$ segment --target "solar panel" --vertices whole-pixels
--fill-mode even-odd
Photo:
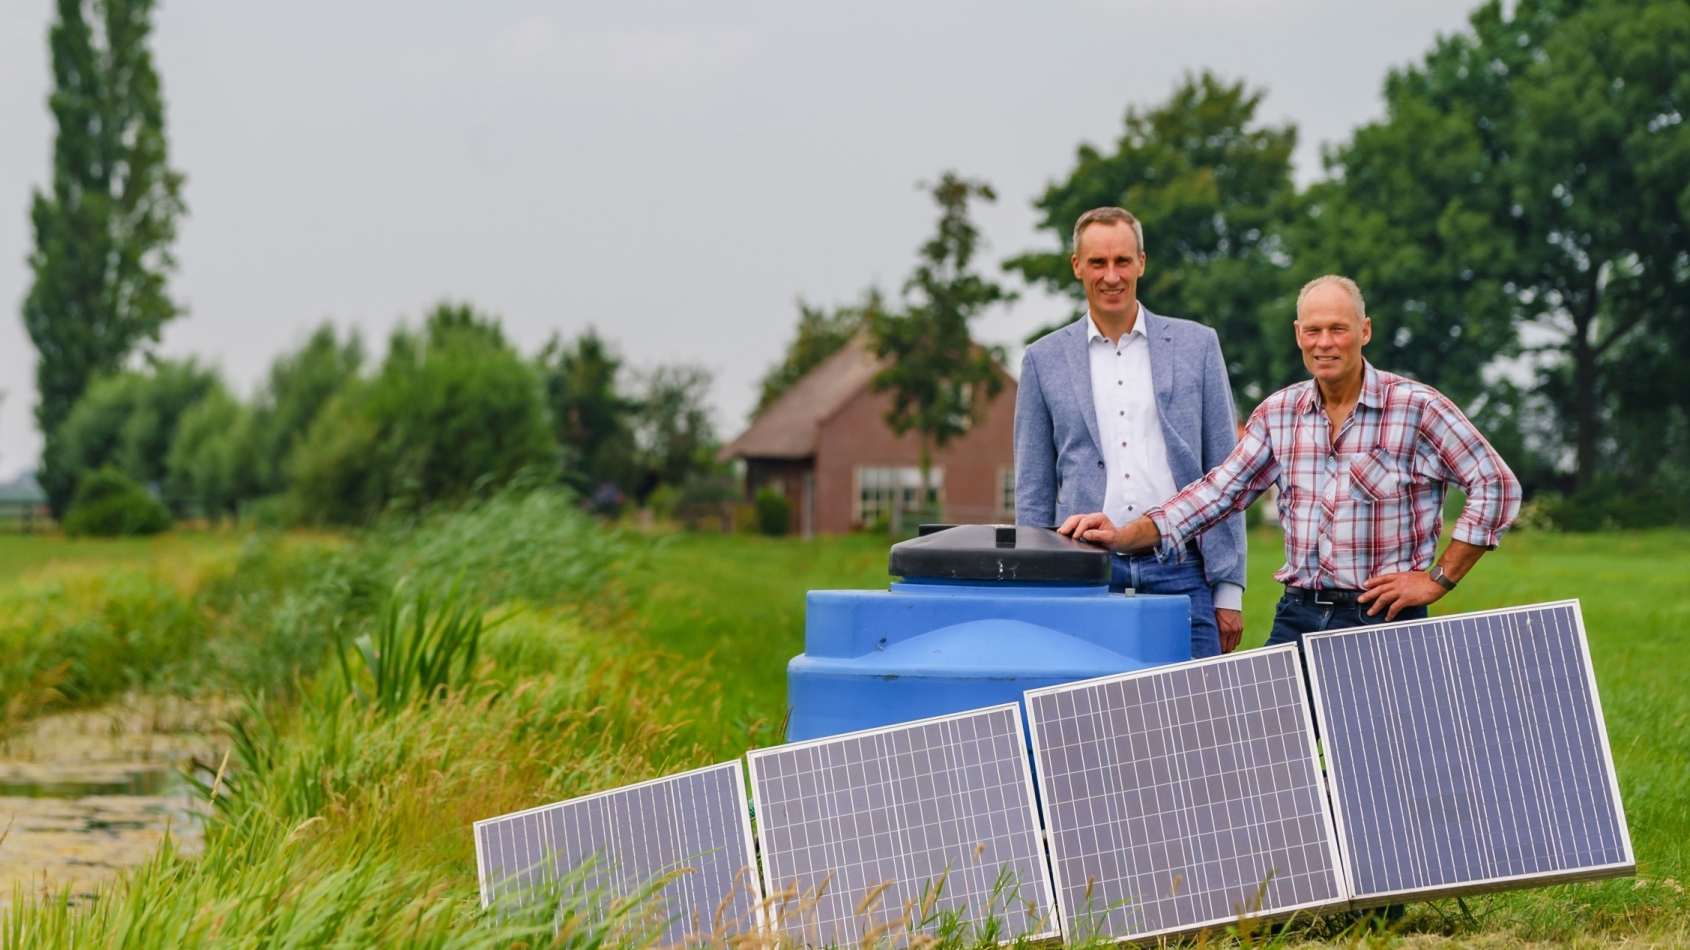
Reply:
[[[1288,644],[1030,691],[1026,697],[1059,910],[1069,940],[1099,936],[1138,939],[1223,925],[1246,913],[1264,918],[1346,902],[1297,649]]]
[[[810,945],[851,945],[911,930],[932,930],[931,917],[945,912],[976,926],[995,919],[1006,937],[1057,935],[1019,706],[1012,704],[754,751],[748,757],[765,882],[781,931]]]
[[[633,896],[664,875],[676,875],[661,890],[655,912],[664,923],[661,945],[674,946],[694,938],[750,929],[760,901],[742,767],[738,760],[478,822],[474,830],[483,907],[501,903],[518,906],[561,896],[547,890],[573,873],[567,884],[606,901]]]
[[[1577,600],[1309,635],[1305,641],[1350,889],[1359,905],[1557,881],[1625,875],[1636,868]]]

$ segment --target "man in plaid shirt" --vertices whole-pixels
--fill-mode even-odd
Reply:
[[[1100,513],[1069,518],[1059,531],[1123,551],[1157,550],[1162,556],[1177,555],[1189,540],[1252,502],[1271,485],[1279,486],[1279,509],[1285,533],[1286,563],[1274,576],[1286,586],[1268,643],[1300,642],[1306,632],[1426,617],[1426,607],[1452,589],[1513,523],[1522,498],[1519,483],[1504,461],[1460,411],[1432,387],[1371,367],[1360,353],[1372,334],[1360,289],[1348,278],[1328,275],[1309,282],[1299,294],[1295,330],[1311,380],[1274,392],[1254,411],[1235,450],[1216,468],[1134,522],[1118,528]],[[1448,485],[1459,485],[1469,496],[1448,548],[1433,566]]]

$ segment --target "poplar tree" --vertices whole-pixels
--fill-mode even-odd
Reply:
[[[157,341],[162,326],[182,311],[167,294],[167,277],[176,265],[170,249],[184,205],[180,196],[183,176],[169,167],[161,89],[148,46],[153,5],[152,0],[57,0],[57,18],[48,32],[54,85],[48,104],[57,125],[49,192],[35,191],[30,212],[36,245],[28,260],[35,280],[22,305],[23,322],[38,352],[36,421],[46,440],[39,477],[55,516],[61,516],[75,488],[76,474],[61,456],[61,427],[95,376],[120,370],[126,357],[143,341]]]

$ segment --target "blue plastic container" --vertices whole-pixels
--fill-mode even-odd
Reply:
[[[1045,529],[960,526],[947,530],[943,551],[925,537],[905,544],[922,547],[893,553],[892,569],[905,577],[885,591],[814,591],[808,594],[805,652],[789,662],[789,740],[798,741],[1020,700],[1025,690],[1190,659],[1189,599],[1183,596],[1108,594],[1108,553],[1064,539]],[[1002,545],[1006,530],[1012,545],[1019,530],[1019,551]],[[911,570],[951,576],[913,577]]]

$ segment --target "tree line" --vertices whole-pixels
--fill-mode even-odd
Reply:
[[[717,440],[705,402],[711,376],[700,368],[679,364],[631,374],[592,328],[569,342],[557,337],[533,358],[524,358],[506,338],[498,321],[467,304],[442,302],[427,313],[419,328],[402,324],[390,334],[385,355],[372,368],[356,331],[341,335],[325,323],[298,349],[278,357],[251,399],[231,394],[216,372],[193,361],[152,358],[141,368],[97,377],[59,431],[57,460],[74,483],[107,486],[114,472],[151,488],[172,516],[217,519],[242,515],[277,524],[363,525],[393,508],[418,509],[455,503],[523,476],[567,484],[609,512],[666,484],[684,490],[720,491],[713,479]]]
[[[1026,282],[1084,299],[1068,267],[1068,229],[1085,209],[1121,204],[1145,221],[1150,266],[1140,296],[1157,311],[1207,322],[1219,332],[1241,410],[1303,374],[1290,330],[1297,287],[1322,272],[1347,273],[1363,286],[1375,330],[1371,361],[1438,386],[1470,412],[1552,519],[1572,528],[1690,521],[1690,132],[1690,6],[1679,0],[1523,0],[1479,6],[1467,25],[1385,80],[1386,114],[1325,151],[1322,176],[1299,188],[1290,166],[1299,130],[1257,120],[1265,92],[1209,73],[1187,77],[1164,103],[1129,110],[1113,146],[1080,145],[1073,166],[1034,200],[1056,247],[1019,254],[1003,266]],[[461,304],[445,304],[389,341],[387,357],[366,377],[361,344],[326,331],[278,362],[264,391],[242,403],[201,366],[157,360],[124,370],[179,310],[165,292],[184,177],[168,165],[161,91],[146,47],[152,0],[60,0],[51,35],[56,133],[51,186],[32,201],[34,283],[22,311],[39,353],[37,420],[46,438],[40,478],[56,513],[64,512],[85,473],[110,468],[157,487],[168,503],[223,513],[264,498],[303,517],[348,523],[396,502],[432,503],[547,466],[606,500],[708,481],[710,432],[701,369],[671,366],[619,384],[620,363],[594,333],[525,360],[505,340],[496,321]],[[992,363],[1002,354],[971,339],[969,321],[1013,295],[977,272],[969,202],[996,198],[989,185],[948,173],[929,186],[941,216],[898,300],[871,289],[857,303],[829,310],[801,304],[797,337],[760,386],[763,407],[859,331],[892,363],[875,385],[892,396],[891,426],[920,434],[925,456],[962,431],[1001,385]]]
[[[1466,29],[1440,39],[1418,63],[1391,72],[1385,83],[1386,114],[1324,152],[1324,175],[1304,189],[1296,185],[1291,164],[1298,128],[1257,121],[1265,92],[1206,73],[1187,77],[1165,102],[1128,112],[1113,147],[1078,146],[1073,167],[1033,202],[1058,246],[1010,258],[1004,269],[1072,299],[1083,315],[1083,290],[1069,267],[1071,225],[1087,209],[1124,206],[1145,222],[1148,266],[1139,295],[1155,311],[1205,322],[1218,331],[1241,411],[1304,374],[1291,330],[1296,292],[1306,280],[1329,272],[1352,276],[1364,290],[1375,333],[1367,355],[1375,365],[1434,384],[1465,408],[1514,467],[1545,516],[1570,528],[1690,522],[1690,125],[1690,6],[1679,0],[1520,0],[1509,11],[1494,1],[1475,10]],[[858,303],[828,311],[804,305],[788,359],[764,381],[761,401],[886,306],[871,290]]]

